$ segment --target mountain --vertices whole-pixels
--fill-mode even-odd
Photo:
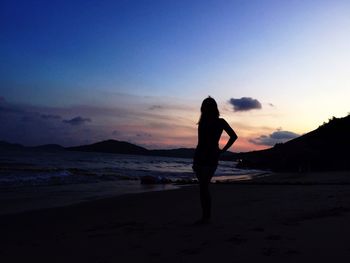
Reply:
[[[35,146],[27,147],[29,146],[24,146],[20,144],[16,144],[10,143],[4,141],[0,141],[0,151],[44,151],[50,152],[53,151],[64,151],[65,149],[64,147],[57,144],[50,144]]]
[[[350,156],[349,152],[350,146],[350,114],[346,117],[342,118],[334,118],[325,123],[315,130],[282,144],[277,144],[272,148],[264,150],[237,154],[236,158],[239,159],[239,167],[244,168],[249,168],[270,169],[278,171],[313,171],[336,170],[350,170]]]
[[[172,157],[179,158],[193,158],[195,149],[193,148],[164,149],[158,150],[149,150],[145,148],[126,142],[114,140],[105,140],[107,141],[98,142],[93,144],[66,148],[68,150],[72,151],[95,152],[113,153],[124,154],[156,156]],[[221,160],[233,160],[235,154],[231,152],[227,152],[222,155]]]
[[[48,152],[54,151],[52,152],[57,151],[63,151],[66,149],[62,146],[57,144],[45,144],[47,145],[43,145],[31,147],[26,147],[34,150],[43,151],[50,151]]]
[[[155,156],[159,156],[181,158],[193,158],[194,153],[195,149],[193,148],[164,149],[156,150],[150,150],[127,142],[114,140],[107,140],[91,144],[72,147],[64,147],[57,144],[50,144],[35,146],[28,147],[18,144],[14,144],[3,141],[0,141],[0,151],[16,150],[25,151],[37,151],[52,152],[63,151],[67,150],[70,151],[93,152],[113,153],[122,154],[142,155]],[[223,160],[233,160],[235,154],[231,152],[225,152],[220,159]]]
[[[93,144],[66,148],[68,150],[73,151],[94,152],[114,153],[123,154],[124,154],[147,155],[149,151],[145,148],[126,142],[114,140],[107,140],[99,142]]]
[[[4,141],[0,141],[0,151],[15,150],[20,150],[24,149],[24,146],[20,145],[21,144],[17,144],[9,143]]]
[[[114,140],[104,140],[106,141],[98,142],[93,144],[74,147],[69,147],[65,149],[72,151],[95,152],[113,153],[124,154],[142,155],[159,156],[173,157],[186,158],[192,158],[194,153],[194,149],[183,148],[166,150],[150,150],[127,142]]]

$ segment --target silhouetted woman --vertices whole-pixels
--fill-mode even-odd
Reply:
[[[220,154],[226,151],[234,143],[238,136],[225,120],[219,117],[220,114],[215,100],[209,96],[209,97],[203,100],[201,107],[201,114],[198,125],[198,144],[196,148],[194,157],[193,168],[199,181],[200,191],[200,196],[202,211],[202,219],[197,223],[206,223],[210,220],[211,214],[211,198],[209,190],[209,184],[211,179],[214,174],[217,167]],[[223,149],[219,149],[219,142],[223,129],[230,137]]]

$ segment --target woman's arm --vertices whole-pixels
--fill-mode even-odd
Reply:
[[[226,121],[224,119],[223,124],[223,129],[230,137],[225,146],[221,149],[221,153],[222,153],[228,150],[233,144],[237,139],[238,137],[234,131]]]

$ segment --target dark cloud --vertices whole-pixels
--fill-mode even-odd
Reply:
[[[289,131],[277,131],[271,134],[271,138],[276,139],[291,139],[295,138],[299,136],[300,135],[293,132]]]
[[[229,101],[229,102],[233,107],[234,111],[247,111],[255,109],[261,109],[262,107],[261,103],[257,100],[250,97],[243,97],[239,99],[231,98]]]
[[[6,102],[6,100],[2,97],[1,96],[0,103],[0,113],[22,113],[23,111],[20,107],[13,105],[10,104]]]
[[[148,138],[152,137],[152,135],[148,133],[139,133],[135,135],[138,137]]]
[[[68,146],[83,144],[84,140],[89,139],[94,140],[93,137],[96,134],[102,134],[104,139],[110,137],[107,133],[108,127],[104,129],[101,127],[91,127],[82,124],[91,122],[91,118],[84,118],[84,116],[92,116],[87,113],[94,113],[94,107],[53,107],[39,106],[24,104],[18,104],[9,102],[4,99],[0,99],[0,140],[11,142],[19,143],[30,146],[51,143],[55,143]],[[106,116],[105,111],[113,111],[109,109],[99,112],[93,116]],[[68,118],[65,116],[73,116],[78,116],[74,118]],[[91,128],[90,133],[85,129]]]
[[[23,114],[25,115],[21,116],[20,120],[23,122],[36,122],[37,120],[37,116],[34,114]]]
[[[115,136],[120,134],[121,133],[117,130],[113,130],[112,135]]]
[[[146,102],[142,99],[136,107],[132,100],[126,101],[122,100],[118,106],[79,105],[65,106],[40,106],[29,104],[20,104],[9,102],[4,99],[0,99],[0,140],[19,143],[26,145],[35,145],[51,143],[56,143],[64,146],[81,145],[86,140],[93,142],[112,138],[116,138],[126,141],[133,140],[140,145],[144,144],[167,145],[169,141],[173,141],[175,145],[179,140],[173,139],[172,134],[184,129],[180,124],[183,120],[182,113],[176,113],[170,116],[166,114],[161,115],[158,111],[171,110],[185,112],[192,111],[194,107],[190,107],[185,105],[179,105],[171,101],[167,103],[158,99],[153,99]],[[89,125],[89,122],[96,122],[100,125]],[[190,145],[191,141],[186,138],[186,143]],[[158,126],[151,126],[154,122],[158,123]],[[186,129],[194,130],[194,127],[188,128],[186,125]],[[150,135],[154,132],[160,136]],[[181,143],[185,140],[182,136]]]
[[[61,116],[52,114],[41,114],[40,116],[41,118],[47,120],[51,120],[49,119],[54,120],[61,119]]]
[[[66,123],[74,126],[78,126],[86,123],[87,122],[91,122],[91,119],[87,118],[84,118],[80,116],[76,116],[78,117],[75,117],[69,120],[64,120],[61,122]]]
[[[277,143],[283,143],[290,140],[300,136],[300,135],[290,131],[276,131],[269,135],[262,135],[257,138],[249,140],[252,143],[258,145],[274,146]]]
[[[9,113],[19,113],[19,111],[15,109],[11,108],[1,105],[0,106],[0,113],[6,113],[4,114]]]
[[[64,130],[60,127],[67,126],[59,122],[55,122],[49,121],[41,117],[41,114],[39,113],[30,106],[18,105],[12,104],[8,104],[6,108],[6,113],[2,115],[0,110],[0,120],[1,124],[0,133],[0,140],[25,144],[26,145],[35,145],[49,143],[53,143],[64,142],[63,134]],[[61,137],[59,142],[57,139],[57,134]]]
[[[160,109],[164,108],[160,105],[153,105],[149,107],[149,110],[152,110]]]

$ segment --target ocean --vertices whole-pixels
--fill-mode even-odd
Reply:
[[[192,159],[150,156],[130,155],[86,152],[73,152],[67,151],[47,152],[26,150],[24,151],[0,151],[0,214],[72,204],[79,202],[118,195],[151,191],[158,191],[175,189],[182,185],[187,185],[197,181],[192,169]],[[219,166],[212,180],[214,182],[230,180],[249,180],[262,174],[262,171],[254,170],[244,170],[235,168],[236,163],[232,161],[220,161]],[[142,178],[151,178],[153,183],[149,184],[141,184]]]
[[[145,176],[150,176],[155,178],[155,182],[182,183],[190,182],[195,179],[195,175],[192,170],[192,160],[183,158],[132,155],[99,153],[62,151],[52,152],[28,151],[10,151],[0,153],[0,187],[52,185],[83,183],[94,183],[104,181],[138,181]],[[247,180],[261,172],[254,170],[244,170],[235,168],[237,162],[229,161],[220,161],[219,166],[212,181],[229,180]]]

